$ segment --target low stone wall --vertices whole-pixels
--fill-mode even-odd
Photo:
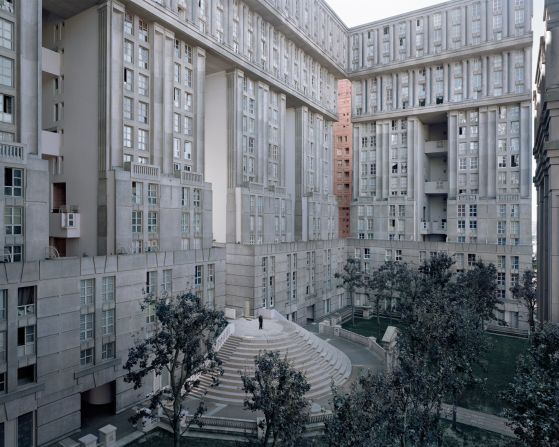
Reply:
[[[385,361],[386,361],[386,351],[377,341],[376,337],[367,337],[348,330],[344,329],[339,325],[332,325],[327,321],[319,323],[319,333],[334,337],[334,336],[350,340],[351,341],[363,345],[371,350]]]

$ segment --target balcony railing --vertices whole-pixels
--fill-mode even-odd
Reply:
[[[24,162],[25,160],[24,146],[20,144],[16,143],[8,143],[2,142],[4,143],[0,143],[0,161],[11,162]]]
[[[25,305],[20,305],[17,307],[18,317],[24,317],[30,315],[34,315],[35,313],[35,304],[27,304]]]
[[[154,178],[158,178],[160,170],[158,166],[146,164],[138,163],[132,163],[128,162],[124,164],[124,169],[130,171],[133,176],[149,177]]]
[[[21,357],[34,354],[35,352],[35,344],[34,342],[32,343],[28,343],[24,345],[19,345],[17,348],[17,353],[18,357]]]
[[[181,174],[181,183],[203,183],[204,179],[203,180],[203,175],[200,173],[196,173],[192,172],[182,171]]]

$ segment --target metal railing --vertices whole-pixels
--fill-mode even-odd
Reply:
[[[35,314],[35,304],[28,304],[24,305],[19,305],[17,308],[18,317],[23,317],[29,315]]]

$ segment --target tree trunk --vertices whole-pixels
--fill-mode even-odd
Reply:
[[[173,435],[173,443],[174,447],[180,447],[180,440],[181,436],[180,429],[180,415],[182,408],[180,400],[175,396],[173,403],[173,419],[172,423]]]
[[[355,326],[355,314],[353,290],[352,292],[351,290],[350,295],[351,304],[352,314],[352,326]]]
[[[380,302],[379,298],[377,298],[376,303],[377,322],[377,326],[378,328],[377,333],[378,337],[376,337],[380,340],[381,335],[380,320]]]
[[[457,431],[457,415],[456,398],[453,399],[452,412],[452,429],[455,431]]]

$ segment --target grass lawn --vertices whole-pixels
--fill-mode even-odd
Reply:
[[[372,336],[376,337],[380,342],[388,326],[394,326],[398,327],[401,324],[399,320],[382,317],[380,319],[380,334],[378,330],[379,328],[376,317],[372,317],[371,319],[367,320],[359,318],[355,318],[355,325],[353,326],[350,320],[342,325],[343,328],[367,337]]]
[[[493,414],[500,415],[502,408],[502,403],[497,394],[511,381],[514,375],[517,357],[527,349],[528,341],[524,338],[502,335],[488,334],[492,344],[492,349],[483,357],[484,368],[478,368],[478,376],[486,379],[484,385],[477,385],[468,390],[460,401],[458,405],[468,408]],[[373,336],[378,337],[378,327],[377,321],[374,317],[369,320],[357,319],[354,327],[349,321],[343,325],[344,328],[365,336]],[[390,322],[388,318],[380,318],[381,338]],[[398,326],[401,322],[394,320],[392,325]]]
[[[173,443],[171,434],[161,430],[155,430],[127,445],[127,447],[171,447]],[[181,439],[181,446],[196,447],[234,447],[238,445],[236,441],[228,441],[204,438],[194,438],[189,437]]]
[[[444,436],[443,441],[443,447],[476,447],[480,446],[487,447],[501,447],[510,446],[511,438],[500,434],[457,423],[458,432],[454,432],[451,427],[451,423],[447,421],[443,421]]]
[[[516,367],[516,361],[519,355],[525,352],[528,346],[528,340],[524,338],[501,335],[488,334],[493,347],[484,357],[485,364],[484,368],[478,368],[478,377],[485,377],[486,381],[484,386],[477,385],[468,390],[461,400],[459,405],[475,410],[500,415],[502,408],[502,403],[498,395],[512,379],[514,375]]]

